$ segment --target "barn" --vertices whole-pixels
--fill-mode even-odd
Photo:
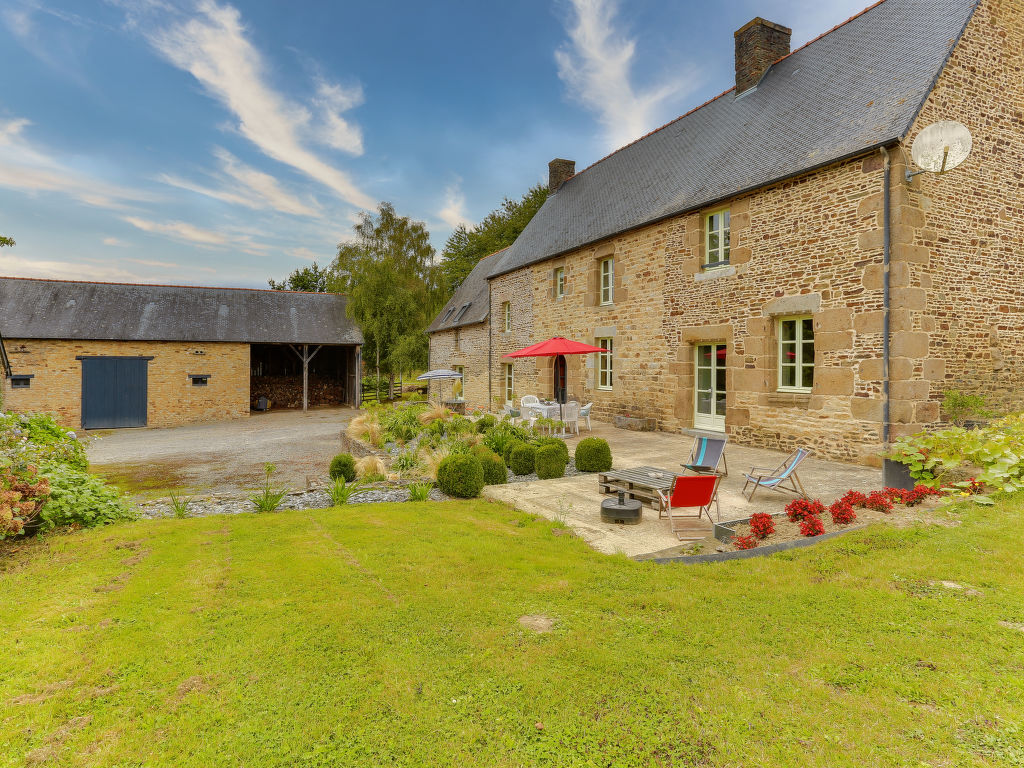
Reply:
[[[13,411],[54,413],[66,427],[90,429],[176,425],[244,417],[264,403],[271,409],[358,404],[361,332],[347,315],[344,295],[265,290],[0,278],[0,334],[5,352],[2,379],[4,407]]]

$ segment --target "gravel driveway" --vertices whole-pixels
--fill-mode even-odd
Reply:
[[[358,411],[350,408],[317,408],[304,415],[301,411],[286,411],[257,414],[240,420],[156,429],[132,429],[101,431],[89,434],[87,449],[92,468],[140,497],[165,496],[168,489],[179,489],[183,492],[235,495],[244,493],[262,483],[264,463],[271,462],[277,466],[273,484],[297,490],[307,489],[312,481],[325,478],[329,460],[339,451],[339,434]]]

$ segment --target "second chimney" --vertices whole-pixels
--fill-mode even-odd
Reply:
[[[563,183],[575,174],[575,161],[557,158],[549,162],[549,183],[548,185],[549,193],[553,193],[557,191]]]
[[[791,29],[764,19],[757,16],[734,33],[735,41],[735,61],[736,95],[756,86],[763,74],[774,62],[790,53]]]

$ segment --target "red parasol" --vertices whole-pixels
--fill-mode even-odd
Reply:
[[[503,356],[513,358],[536,357],[607,352],[603,348],[567,339],[563,337],[554,337],[545,341],[534,344]]]

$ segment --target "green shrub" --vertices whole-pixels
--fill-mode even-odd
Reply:
[[[564,440],[556,437],[546,436],[537,438],[532,443],[539,449],[544,446],[555,446],[564,457],[564,463],[567,464],[569,459],[569,452],[568,447]]]
[[[427,435],[442,437],[446,434],[447,428],[447,422],[443,419],[435,419],[426,425],[424,430]]]
[[[62,464],[84,472],[88,467],[84,446],[75,438],[74,433],[64,429],[48,414],[0,414],[0,457],[7,457],[12,463],[43,464]]]
[[[480,459],[483,469],[485,485],[505,484],[507,481],[507,468],[505,463],[502,458],[485,446],[479,445],[473,448],[473,454]]]
[[[520,446],[526,444],[525,441],[515,440],[510,440],[505,444],[504,449],[501,455],[506,464],[511,468],[511,456],[513,451]]]
[[[354,460],[351,454],[339,454],[331,461],[329,469],[329,476],[333,481],[341,477],[347,482],[351,482],[355,480],[356,474]]]
[[[514,425],[509,421],[503,420],[498,422],[484,434],[484,444],[494,452],[504,457],[506,454],[505,450],[508,443],[513,441],[524,442],[530,438],[530,434],[526,429]]]
[[[990,418],[995,414],[986,407],[986,396],[979,394],[965,394],[957,390],[948,390],[943,393],[942,409],[951,423],[962,428],[968,420],[977,420]]]
[[[449,421],[447,427],[447,434],[454,435],[470,434],[474,432],[475,426],[471,420],[464,416],[456,414]]]
[[[408,488],[410,496],[409,501],[417,502],[428,501],[430,492],[433,488],[433,483],[428,482],[412,483]]]
[[[363,490],[366,482],[362,480],[350,483],[344,476],[338,476],[328,488],[328,493],[334,506],[341,506],[347,504],[350,498],[355,494]]]
[[[540,479],[550,479],[563,477],[568,461],[567,449],[564,454],[558,446],[553,444],[545,444],[536,449],[535,460],[536,473]]]
[[[588,472],[602,472],[610,470],[612,466],[612,457],[609,445],[605,440],[599,438],[591,437],[581,440],[578,444],[575,451],[575,465],[577,470]]]
[[[515,475],[528,475],[533,473],[535,468],[535,459],[536,449],[531,445],[527,443],[523,443],[514,447],[511,452],[509,465]]]
[[[272,487],[272,475],[276,470],[276,466],[272,463],[267,462],[264,466],[265,479],[263,487],[259,493],[250,495],[249,500],[259,512],[274,512],[280,505],[287,493],[287,489],[276,489]]]
[[[475,425],[476,431],[482,434],[493,428],[497,422],[496,418],[490,414],[486,414],[476,421]]]
[[[60,526],[73,525],[89,527],[135,518],[135,515],[118,490],[98,477],[66,465],[48,464],[42,468],[41,474],[49,480],[50,496],[40,511],[43,530],[49,530]]]
[[[484,485],[484,478],[483,469],[480,459],[470,454],[454,454],[443,459],[438,468],[437,475],[437,484],[441,491],[449,496],[460,498],[472,498],[478,496]]]

